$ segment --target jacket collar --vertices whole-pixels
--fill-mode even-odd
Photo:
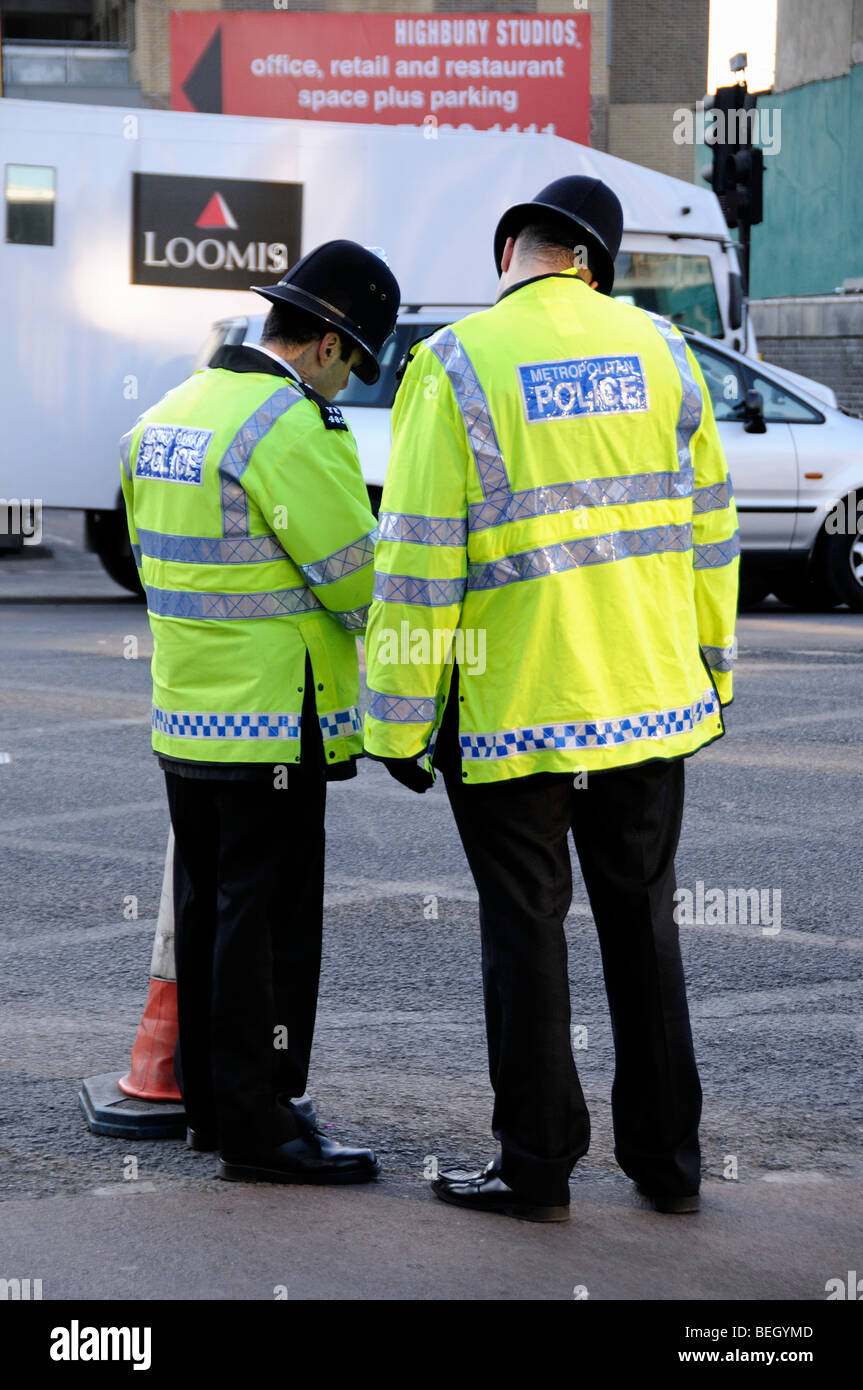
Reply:
[[[339,408],[318,393],[310,386],[299,378],[294,370],[287,363],[283,363],[251,346],[241,345],[222,346],[214,355],[209,364],[212,369],[219,368],[236,372],[252,372],[262,374],[269,374],[289,380],[303,395],[317,406],[326,429],[348,431],[349,427]]]
[[[573,269],[559,272],[549,272],[526,279],[509,287],[495,302],[499,303],[511,294],[539,281],[551,278],[565,279],[571,282],[576,281],[580,283],[584,283]]]
[[[258,350],[254,346],[241,345],[227,345],[219,348],[209,363],[210,368],[219,368],[236,372],[252,372],[262,374],[269,374],[286,378],[296,383],[299,388],[303,390],[303,384],[294,369],[287,363],[280,362],[268,354]]]

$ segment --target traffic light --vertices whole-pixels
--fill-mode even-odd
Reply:
[[[747,149],[741,149],[730,158],[730,180],[734,183],[735,208],[737,220],[751,226],[763,222],[763,151],[755,146]]]
[[[706,177],[717,195],[730,228],[736,227],[741,223],[748,227],[762,221],[763,152],[752,141],[754,118],[750,116],[757,104],[757,95],[749,92],[744,82],[730,87],[718,88],[710,107],[715,113],[713,132],[713,164]]]
[[[742,257],[742,265],[747,289],[749,281],[750,228],[763,220],[763,151],[753,144],[753,131],[756,126],[757,95],[749,92],[744,81],[734,86],[717,89],[710,108],[715,113],[713,129],[705,134],[705,141],[713,146],[713,166],[704,172],[704,176],[716,193],[729,228],[739,228],[738,236]]]

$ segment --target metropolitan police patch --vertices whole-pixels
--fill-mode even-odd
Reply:
[[[517,367],[523,399],[525,417],[529,423],[588,416],[647,411],[648,407],[647,387],[640,358],[636,355],[594,357],[525,364]]]
[[[135,473],[137,477],[200,485],[202,481],[202,469],[207,448],[214,431],[167,424],[148,424],[143,431],[136,461]]]

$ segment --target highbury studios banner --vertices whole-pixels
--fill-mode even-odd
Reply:
[[[491,13],[424,15],[286,12],[173,12],[171,16],[172,105],[174,109],[285,118],[511,131],[547,131],[587,145],[590,133],[590,16],[585,13],[522,15]]]

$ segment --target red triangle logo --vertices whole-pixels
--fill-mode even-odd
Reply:
[[[216,192],[211,197],[195,224],[198,228],[227,228],[236,229],[238,225],[222,195]]]

